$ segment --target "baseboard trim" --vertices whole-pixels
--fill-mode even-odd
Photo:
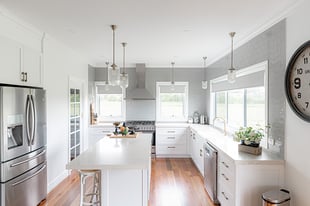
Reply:
[[[67,177],[69,176],[69,172],[68,170],[64,170],[63,172],[50,182],[48,184],[47,191],[48,193],[52,190],[61,182]]]

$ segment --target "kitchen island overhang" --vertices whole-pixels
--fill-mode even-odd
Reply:
[[[96,169],[101,170],[102,178],[102,201],[104,206],[115,206],[124,205],[147,206],[150,186],[151,164],[151,136],[146,134],[138,134],[136,138],[113,138],[105,137],[97,142],[96,144],[90,147],[79,156],[66,165],[66,169],[81,170],[92,170]]]

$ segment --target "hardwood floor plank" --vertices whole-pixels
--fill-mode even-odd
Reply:
[[[191,159],[187,158],[158,158],[152,160],[152,168],[149,206],[214,206],[207,194],[204,188],[203,179]],[[39,206],[78,206],[80,195],[79,176],[77,172],[72,172],[72,174],[63,181],[47,195],[47,199],[39,204]],[[87,182],[89,189],[91,183]]]

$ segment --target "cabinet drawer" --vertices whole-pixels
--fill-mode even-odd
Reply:
[[[225,171],[224,171],[220,169],[218,174],[218,178],[219,184],[223,185],[223,186],[231,191],[234,191],[235,178],[232,173]]]
[[[187,128],[156,128],[156,134],[160,134],[175,135],[183,135],[183,134],[185,135],[187,131]]]
[[[176,145],[170,144],[172,145],[156,145],[156,154],[178,154],[182,155],[180,154],[184,154],[188,153],[186,152],[187,148],[186,150],[186,145]]]
[[[218,162],[220,169],[227,170],[228,170],[232,173],[234,172],[235,168],[235,166],[233,160],[223,154],[220,154],[219,157],[219,164]]]
[[[186,142],[186,135],[178,134],[156,134],[156,142],[159,144],[185,144]]]
[[[218,199],[221,205],[222,206],[232,206],[236,205],[234,203],[234,199],[232,194],[231,191],[229,191],[226,187],[221,184],[219,184],[218,193]]]

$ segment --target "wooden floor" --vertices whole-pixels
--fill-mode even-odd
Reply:
[[[152,161],[151,189],[149,202],[149,206],[214,206],[210,200],[203,186],[203,179],[191,160],[186,158],[171,159],[169,158],[157,158],[158,159]],[[42,202],[39,206],[78,206],[79,204],[80,193],[79,182],[79,177],[77,173],[73,173],[61,183],[53,190],[48,195],[46,200]]]

